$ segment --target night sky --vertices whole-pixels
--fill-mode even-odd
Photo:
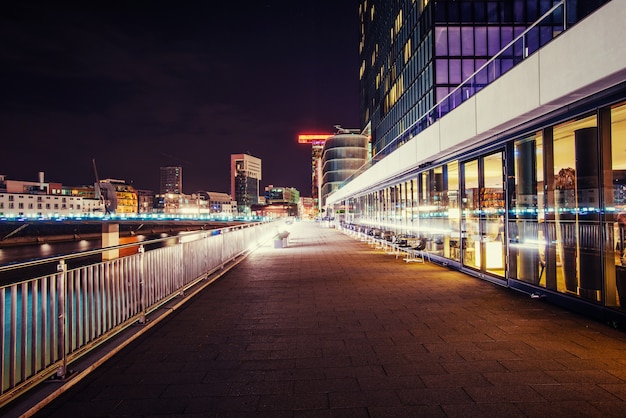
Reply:
[[[310,146],[297,144],[297,133],[334,132],[333,125],[359,129],[358,60],[359,25],[357,0],[177,1],[38,1],[18,0],[0,4],[0,172],[9,179],[37,181],[37,172],[45,171],[46,180],[72,186],[93,184],[95,178],[91,159],[96,159],[99,178],[125,179],[140,189],[159,190],[159,166],[180,164],[183,168],[183,191],[188,194],[198,190],[230,192],[230,154],[244,152],[263,159],[263,185],[294,186],[305,196],[311,196]]]

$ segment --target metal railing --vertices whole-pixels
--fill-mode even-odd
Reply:
[[[56,263],[57,272],[0,286],[0,376],[0,408],[34,385],[49,378],[65,378],[68,373],[68,364],[134,323],[144,324],[149,314],[270,238],[275,232],[275,227],[269,222],[207,231],[179,236],[177,244],[144,251],[147,245],[155,246],[172,240],[172,237],[123,245],[30,262],[0,267],[0,271],[26,269],[45,263]],[[128,247],[137,247],[137,254],[68,269],[66,261]]]
[[[346,185],[368,169],[440,119],[524,60],[530,55],[568,29],[566,0],[559,0],[537,20],[519,34],[503,48],[426,112],[415,122],[397,136],[382,149],[342,183],[341,187]]]

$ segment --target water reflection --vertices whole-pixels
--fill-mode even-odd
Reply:
[[[2,266],[70,254],[74,254],[86,251],[100,249],[102,245],[100,239],[65,242],[47,243],[10,247],[0,249],[0,266]],[[57,262],[51,262],[24,269],[12,270],[0,272],[0,285],[28,279],[56,273]],[[73,258],[67,261],[68,269],[76,268],[81,266],[100,262],[103,257],[99,254],[76,258]],[[167,233],[158,235],[152,236],[141,235],[129,237],[120,237],[120,244],[143,241],[167,237]],[[173,245],[177,244],[177,238],[173,237],[161,243],[154,243],[146,246],[147,251],[160,247]],[[126,256],[134,254],[138,251],[138,246],[134,246],[120,250],[120,256]]]

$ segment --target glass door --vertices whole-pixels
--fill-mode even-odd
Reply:
[[[503,151],[494,153],[465,162],[461,166],[463,184],[462,191],[462,245],[463,265],[504,279],[505,273],[505,201],[504,178],[504,162]]]

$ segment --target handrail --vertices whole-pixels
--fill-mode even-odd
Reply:
[[[0,265],[0,273],[20,269],[31,267],[40,266],[44,264],[49,264],[63,260],[68,260],[82,258],[103,253],[112,250],[129,248],[144,245],[159,244],[179,237],[181,236],[169,236],[167,237],[134,242],[126,244],[122,244],[90,250],[86,250],[77,252],[38,259]],[[216,230],[220,234],[226,231],[233,230],[240,228],[256,226],[262,224],[262,222],[249,224],[232,226],[221,228],[193,231],[199,234],[204,233],[214,235]]]
[[[145,324],[147,315],[154,313],[171,300],[191,289],[214,280],[226,266],[232,266],[246,254],[273,236],[276,227],[271,223],[258,223],[252,227],[248,225],[232,226],[218,234],[210,234],[214,230],[198,231],[199,239],[186,241],[181,235],[176,245],[144,251],[146,243],[158,243],[173,237],[133,243],[5,266],[4,270],[37,266],[43,263],[57,262],[55,271],[31,279],[0,285],[0,408],[27,391],[38,383],[49,378],[64,379],[70,375],[67,365],[134,324]],[[68,269],[65,260],[137,245],[140,251],[136,254]]]
[[[487,61],[477,70],[464,80],[448,94],[427,111],[416,121],[398,135],[384,147],[373,157],[356,170],[354,173],[341,183],[340,188],[344,186],[357,177],[377,162],[381,160],[390,153],[389,150],[394,147],[409,133],[420,126],[424,121],[428,122],[426,126],[421,128],[417,133],[421,132],[427,127],[432,125],[435,121],[457,107],[455,106],[450,109],[444,114],[441,110],[448,101],[481,72],[491,65],[498,59],[508,50],[527,35],[532,30],[539,26],[544,20],[553,15],[558,8],[563,7],[563,30],[550,39],[552,39],[567,30],[566,0],[559,0],[558,2],[497,53]],[[475,95],[478,91],[473,91],[465,100]],[[487,85],[499,78],[502,73],[487,83]],[[523,51],[522,59],[528,58]]]

